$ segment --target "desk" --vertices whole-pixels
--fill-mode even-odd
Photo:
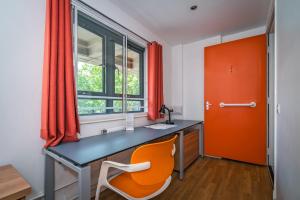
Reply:
[[[90,183],[91,175],[89,163],[137,146],[141,145],[172,134],[179,133],[180,149],[180,156],[179,160],[180,164],[180,179],[182,179],[184,174],[183,161],[183,139],[184,129],[204,124],[200,121],[182,120],[174,120],[176,127],[163,130],[158,130],[142,127],[135,128],[135,131],[120,131],[114,132],[104,135],[99,135],[83,138],[79,142],[65,143],[61,144],[55,147],[51,147],[45,150],[46,157],[45,160],[45,200],[54,200],[54,162],[55,160],[70,168],[78,173],[79,193],[79,200],[86,200],[90,199]],[[199,136],[202,151],[201,155],[203,155],[203,134]],[[201,127],[201,133],[203,133],[203,128]]]
[[[0,199],[3,200],[26,199],[25,198],[26,195],[30,194],[31,190],[31,187],[18,172],[12,165],[6,165],[4,166],[0,166]]]

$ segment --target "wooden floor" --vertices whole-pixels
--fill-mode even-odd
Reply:
[[[204,158],[206,159],[199,159],[191,166],[186,171],[184,180],[180,181],[177,177],[177,173],[174,173],[171,184],[168,189],[154,199],[157,200],[229,200],[272,200],[272,188],[267,167],[258,166],[244,163],[221,159]],[[124,200],[124,198],[109,190],[105,190],[101,195],[100,199],[105,200]]]

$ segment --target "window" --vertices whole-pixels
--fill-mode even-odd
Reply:
[[[78,105],[79,115],[108,114],[128,112],[144,112],[144,55],[145,49],[130,40],[125,41],[125,36],[109,28],[92,18],[78,10],[77,23],[75,31],[77,31],[77,38],[74,39],[78,42],[76,51],[77,59],[76,67],[77,77]],[[125,67],[125,55],[125,43],[127,43],[127,67]]]

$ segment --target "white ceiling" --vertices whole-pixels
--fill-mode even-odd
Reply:
[[[219,34],[225,35],[265,25],[267,18],[269,6],[271,0],[110,0],[116,5],[131,16],[149,28],[155,33],[171,44],[187,43]],[[190,11],[190,6],[197,5],[198,9],[194,11]]]

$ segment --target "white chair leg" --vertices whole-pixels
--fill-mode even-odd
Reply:
[[[111,161],[103,161],[101,167],[96,191],[95,200],[99,200],[100,195],[101,191],[101,187],[103,187],[110,188],[110,184],[109,184],[107,179],[108,173],[109,168],[111,167],[122,170],[122,171],[131,172],[135,172],[145,170],[150,168],[150,163],[149,161],[147,162],[135,164],[126,164],[118,163]]]
[[[96,192],[95,200],[99,200],[100,195],[101,191],[101,187],[100,180],[99,180],[97,185]]]

